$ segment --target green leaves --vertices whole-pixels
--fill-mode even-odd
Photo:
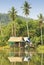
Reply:
[[[9,15],[13,22],[15,20],[17,11],[16,11],[14,7],[12,7],[8,14],[9,14]]]
[[[24,12],[26,16],[29,15],[30,9],[31,9],[30,4],[29,5],[27,1],[25,1],[25,2],[22,8],[23,8],[23,12]]]

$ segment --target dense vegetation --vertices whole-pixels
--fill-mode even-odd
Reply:
[[[27,33],[26,22],[25,18],[21,17],[23,18],[19,17],[16,17],[15,21],[14,22],[12,21],[5,25],[6,24],[2,24],[2,26],[0,23],[0,45],[3,45],[1,46],[6,45],[6,43],[10,36],[12,36],[12,27],[14,23],[14,28],[15,26],[14,31],[14,33],[16,28],[16,36],[27,36]],[[30,39],[33,43],[38,44],[40,41],[41,36],[41,32],[39,24],[39,21],[38,20],[28,19],[27,19],[29,31],[29,35]],[[42,29],[43,33],[42,31],[43,35],[43,42],[44,40],[44,23]]]
[[[23,7],[22,6],[25,16],[26,14],[26,19],[25,17],[18,16],[17,13],[17,12],[13,6],[10,11],[9,10],[8,14],[1,14],[0,12],[0,64],[3,65],[11,65],[11,64],[8,59],[8,53],[10,49],[9,45],[8,44],[8,39],[12,36],[17,36],[18,38],[18,36],[22,37],[20,36],[25,37],[23,36],[27,37],[28,36],[29,37],[31,42],[32,42],[36,49],[36,50],[40,51],[40,49],[44,47],[38,46],[38,45],[42,45],[41,40],[41,30],[42,32],[42,37],[43,45],[44,45],[44,30],[43,17],[41,13],[38,17],[40,19],[35,20],[30,18],[27,18],[27,16],[28,16],[30,12],[30,8],[31,8],[29,4],[25,1],[25,3]],[[42,54],[36,54],[34,55],[33,55],[31,60],[30,61],[30,65],[40,65],[41,63],[41,58]],[[24,65],[25,62],[25,64],[26,65],[25,61],[23,64],[22,63],[20,64],[19,65]],[[19,64],[17,62],[16,65],[17,65]],[[36,57],[36,61],[35,59]],[[42,60],[44,61],[44,59]],[[44,62],[42,63],[44,64]],[[38,49],[38,47],[39,47],[39,48]],[[41,51],[42,51],[42,50],[41,49]],[[7,51],[7,52],[6,53],[6,51]],[[43,57],[44,57],[44,56],[43,55]]]

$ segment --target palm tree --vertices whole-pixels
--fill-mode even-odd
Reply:
[[[16,11],[14,7],[13,6],[9,12],[9,16],[11,17],[12,21],[14,21],[16,16],[17,11]]]
[[[38,15],[39,21],[40,27],[43,22],[43,15],[41,13]]]
[[[12,28],[12,36],[16,36],[16,24],[14,24],[14,23],[16,16],[17,11],[16,11],[14,7],[13,6],[9,12],[9,15],[13,23]],[[14,46],[12,47],[13,49],[13,53],[14,51]],[[13,64],[14,65],[14,61]],[[15,31],[14,32],[14,30],[15,30]]]
[[[39,24],[41,31],[41,44],[43,45],[42,33],[42,27],[43,19],[43,15],[40,13],[38,17],[39,19]]]
[[[39,17],[38,15],[39,21],[41,32],[41,44],[43,45],[42,33],[42,25],[44,20],[42,19],[44,19],[42,14],[40,13]],[[41,65],[43,65],[43,52],[41,55]]]
[[[12,21],[14,22],[15,18],[16,18],[16,14],[17,12],[13,6],[9,12],[9,15]],[[16,27],[13,22],[12,32],[12,36],[16,36]],[[15,28],[15,33],[14,31]]]
[[[27,1],[25,1],[25,2],[22,8],[23,8],[23,13],[25,13],[26,17],[29,15],[30,9],[31,9],[30,4],[29,5]],[[29,38],[29,33],[28,26],[28,22],[26,22],[27,28],[27,34]]]

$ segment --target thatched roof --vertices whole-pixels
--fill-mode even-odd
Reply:
[[[22,42],[23,41],[22,37],[9,37],[11,38],[7,41],[12,42]]]
[[[28,37],[10,37],[8,41],[9,42],[23,42],[28,40]]]
[[[8,57],[9,61],[12,62],[22,62],[22,57]]]

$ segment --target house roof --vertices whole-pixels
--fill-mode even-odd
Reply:
[[[25,41],[25,43],[28,39],[28,37],[10,37],[8,41],[9,42],[21,42]]]
[[[23,42],[23,41],[22,37],[10,37],[8,41],[11,42]]]
[[[8,57],[9,61],[12,62],[22,62],[22,57]]]

